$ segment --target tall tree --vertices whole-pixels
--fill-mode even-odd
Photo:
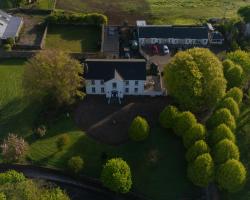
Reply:
[[[83,72],[83,67],[78,61],[73,59],[67,54],[61,51],[48,50],[50,51],[42,51],[36,55],[28,61],[25,67],[23,79],[23,84],[26,94],[30,96],[40,98],[45,97],[49,97],[53,100],[60,104],[69,104],[73,103],[76,97],[82,97],[85,95],[81,90],[83,86],[84,81],[82,76]]]

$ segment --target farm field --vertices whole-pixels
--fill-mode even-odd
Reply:
[[[75,26],[67,25],[69,26],[59,25],[52,25],[54,26],[49,26],[48,32],[46,40],[46,48],[51,49],[61,49],[70,52],[94,52],[99,51],[99,46],[101,39],[101,29],[97,27],[87,26]]]
[[[146,19],[148,22],[156,24],[170,23],[173,24],[186,24],[201,23],[205,19],[219,17],[233,17],[237,16],[237,10],[242,6],[249,5],[250,0],[179,0],[175,1],[169,0],[130,0],[124,1],[114,0],[110,1],[94,0],[57,0],[57,8],[60,9],[70,10],[84,12],[102,12],[108,16],[111,24],[119,24],[126,20],[132,23],[139,19]]]

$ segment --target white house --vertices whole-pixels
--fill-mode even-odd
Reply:
[[[87,59],[84,65],[85,69],[85,73],[86,93],[94,95],[104,95],[108,98],[116,98],[120,99],[127,95],[144,95],[144,87],[146,79],[146,61],[142,59],[111,59],[113,60],[105,59]]]
[[[215,45],[222,45],[224,42],[224,38],[222,34],[219,32],[215,31],[211,33],[210,36],[210,40],[209,38],[210,44]]]
[[[137,21],[137,26],[138,38],[140,46],[155,44],[159,44],[182,45],[200,45],[207,46],[210,42],[210,34],[214,31],[209,23],[207,26],[183,26],[161,25],[147,25],[145,21]]]
[[[9,38],[13,38],[16,39],[19,35],[21,29],[23,25],[23,21],[22,18],[13,16],[10,15],[1,10],[0,11],[0,45],[2,40],[5,40]]]

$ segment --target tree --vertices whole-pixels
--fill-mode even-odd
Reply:
[[[6,195],[2,192],[0,192],[0,200],[7,200]]]
[[[26,65],[24,70],[23,81],[24,90],[28,96],[41,98],[44,97],[49,97],[53,100],[60,104],[66,103],[67,104],[73,103],[76,97],[83,97],[84,93],[80,90],[83,86],[83,80],[82,76],[83,72],[83,66],[77,61],[69,57],[69,55],[61,51],[47,50],[49,51],[42,51],[29,60]]]
[[[159,120],[160,123],[163,128],[173,128],[174,124],[174,122],[176,119],[179,113],[178,109],[174,106],[170,106],[172,105],[165,107],[163,111],[160,113]]]
[[[199,140],[195,142],[187,151],[185,156],[187,161],[189,162],[193,162],[198,156],[203,154],[211,152],[210,151],[209,146],[207,144],[204,140]]]
[[[193,145],[196,141],[205,139],[206,135],[206,130],[204,126],[202,124],[198,123],[197,123],[184,133],[183,138],[183,142],[185,147],[188,148]]]
[[[220,124],[220,125],[216,127],[213,131],[211,131],[210,137],[210,141],[212,145],[214,145],[221,141],[222,140],[227,139],[233,142],[234,144],[235,142],[235,136],[234,134],[229,127],[225,124]]]
[[[236,101],[231,97],[227,97],[221,101],[217,108],[218,109],[223,108],[227,108],[231,113],[234,117],[236,120],[239,116],[240,112],[239,107]]]
[[[20,161],[26,156],[28,149],[28,145],[22,137],[18,138],[18,136],[14,134],[9,134],[7,138],[5,139],[4,140],[1,146],[2,152],[3,161],[8,163]]]
[[[69,170],[75,174],[79,173],[83,168],[84,163],[81,157],[79,156],[75,156],[68,160],[68,166]]]
[[[174,132],[179,136],[181,136],[194,125],[197,123],[196,117],[191,112],[187,111],[185,112],[183,112],[178,115],[175,121],[174,128]]]
[[[222,108],[220,109],[219,109],[209,118],[207,122],[207,126],[211,129],[213,129],[219,125],[223,123],[225,124],[233,131],[235,130],[236,126],[235,120],[233,116],[230,111],[226,108]]]
[[[59,138],[58,136],[57,142],[57,146],[59,150],[63,150],[64,147],[69,144],[70,140],[69,136],[66,134],[61,135]]]
[[[234,87],[232,88],[228,91],[227,92],[225,98],[230,97],[232,97],[238,104],[239,106],[242,102],[243,97],[243,93],[241,89],[237,87]]]
[[[240,87],[242,84],[244,78],[243,75],[243,70],[241,66],[234,63],[231,60],[227,59],[223,62],[224,71],[224,75],[227,81],[227,84],[228,88],[236,87]]]
[[[168,94],[176,99],[182,108],[187,109],[193,111],[197,111],[209,108],[211,108],[224,96],[226,88],[226,81],[223,74],[223,68],[221,63],[217,57],[211,52],[207,49],[199,48],[194,48],[186,51],[177,53],[170,63],[165,67],[164,72],[164,79]]]
[[[250,6],[244,6],[246,7],[242,7],[238,10],[238,14],[243,18],[246,23],[249,23],[250,21]]]
[[[26,180],[25,176],[22,174],[24,173],[20,173],[14,170],[10,170],[4,173],[0,173],[0,185],[8,183],[12,183],[10,184],[22,182]]]
[[[225,163],[227,160],[232,159],[239,160],[240,156],[239,150],[237,146],[231,141],[227,139],[223,139],[225,140],[222,140],[215,145],[212,150],[212,153],[215,163],[220,164]]]
[[[127,193],[130,191],[132,184],[131,172],[129,167],[127,163],[123,160],[120,158],[114,158],[109,160],[108,160],[106,164],[104,166],[101,175],[101,180],[104,186],[115,192],[123,193]]]
[[[131,139],[135,141],[141,141],[147,138],[149,134],[150,128],[146,119],[139,116],[137,116],[132,122],[132,123],[129,129],[129,135],[130,139]]]
[[[243,164],[237,160],[232,159],[230,160],[229,160],[225,163],[219,166],[219,167],[216,173],[216,179],[220,188],[227,190],[229,192],[235,192],[241,189],[244,184],[246,180],[246,170]]]
[[[192,181],[194,185],[202,187],[207,187],[214,177],[214,164],[212,158],[209,153],[207,153],[198,156],[193,163],[189,163],[188,168],[188,178]]]

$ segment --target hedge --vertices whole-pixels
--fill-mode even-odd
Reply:
[[[107,24],[108,22],[108,17],[102,14],[96,13],[83,14],[79,13],[64,12],[58,11],[53,13],[45,19],[47,23],[56,24],[81,25],[79,24],[94,25],[98,25]]]

